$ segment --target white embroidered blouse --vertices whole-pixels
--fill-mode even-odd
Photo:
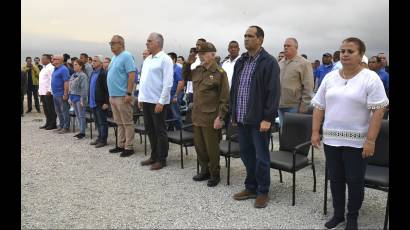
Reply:
[[[346,146],[358,148],[362,148],[367,136],[371,115],[371,109],[377,109],[386,107],[389,103],[381,80],[377,73],[368,69],[363,69],[351,79],[347,80],[341,77],[338,70],[334,70],[325,76],[318,90],[311,103],[314,107],[325,111],[323,129],[323,143],[332,146]]]

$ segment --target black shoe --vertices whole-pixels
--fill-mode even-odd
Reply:
[[[29,109],[31,110],[28,110],[24,113],[29,113],[33,110]]]
[[[358,228],[358,224],[357,219],[352,219],[348,218],[346,224],[345,229],[348,230],[357,230]]]
[[[83,133],[79,133],[76,137],[78,138],[76,139],[81,139],[85,137],[85,134]]]
[[[96,144],[95,147],[96,148],[98,148],[103,147],[107,145],[107,143],[102,143],[100,142]]]
[[[201,181],[208,180],[210,178],[210,174],[209,173],[206,173],[202,174],[198,174],[193,177],[193,180],[196,181]]]
[[[346,221],[347,219],[345,229],[348,230],[357,230],[358,228],[358,213],[353,213],[355,214],[349,213],[347,215]]]
[[[116,147],[114,148],[109,150],[110,153],[114,153],[123,152],[124,150],[124,148]]]
[[[50,130],[57,129],[57,126],[48,126],[44,129],[46,130]]]
[[[90,142],[90,145],[97,145],[99,143],[96,139],[95,141]]]
[[[345,221],[345,218],[343,217],[339,217],[333,216],[329,221],[325,223],[325,227],[328,229],[332,229],[336,228],[339,224]]]
[[[45,125],[42,125],[44,126],[40,126],[39,129],[44,129],[49,126]]]
[[[37,112],[40,113],[41,113],[41,110],[37,109]]]
[[[134,155],[134,150],[133,149],[129,150],[128,149],[124,149],[124,150],[120,155],[120,157],[128,157],[132,155],[133,153]]]
[[[208,180],[207,185],[209,187],[213,187],[217,185],[220,181],[220,176],[210,176],[212,177]]]

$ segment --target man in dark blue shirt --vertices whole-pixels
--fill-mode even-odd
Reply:
[[[374,57],[371,57],[368,63],[369,69],[374,71],[379,75],[381,80],[382,80],[386,93],[387,96],[389,96],[389,73],[386,72],[385,68],[383,68],[382,58],[381,60],[381,58],[377,56],[372,56]]]

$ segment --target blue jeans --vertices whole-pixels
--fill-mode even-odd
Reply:
[[[295,107],[279,108],[278,111],[279,117],[280,127],[282,127],[284,114],[285,112],[294,113],[298,113],[299,106],[298,108],[297,106]]]
[[[174,119],[178,119],[178,121],[173,122],[174,127],[178,130],[182,129],[181,128],[181,117],[179,109],[179,104],[177,100],[177,103],[172,103],[172,101],[171,100],[170,109],[172,113],[172,118]]]
[[[69,129],[70,125],[69,111],[70,107],[68,100],[63,100],[63,96],[54,96],[53,99],[54,103],[55,111],[60,121],[59,126],[61,128]]]
[[[244,183],[246,189],[255,192],[259,195],[262,194],[266,194],[269,192],[270,184],[270,165],[269,144],[270,132],[259,132],[259,125],[249,125],[238,123],[240,154],[242,160],[246,168],[246,178]]]
[[[108,109],[104,110],[102,110],[101,106],[98,106],[98,105],[94,108],[92,108],[95,123],[98,129],[98,135],[97,142],[102,143],[107,143],[108,131],[108,124],[107,119],[108,113]]]
[[[83,107],[80,105],[80,101],[79,101],[72,103],[74,104],[74,108],[76,116],[78,120],[80,129],[80,133],[85,134],[86,123],[85,112],[85,104]]]

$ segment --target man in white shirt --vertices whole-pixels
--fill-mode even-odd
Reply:
[[[56,118],[57,116],[54,107],[53,96],[51,92],[51,80],[52,74],[54,70],[54,66],[51,63],[51,54],[43,54],[41,58],[41,62],[43,66],[39,74],[39,88],[38,92],[43,106],[43,110],[46,117],[46,123],[42,126],[38,128],[42,129],[51,130],[57,128],[56,123]]]
[[[166,166],[166,157],[167,159],[169,145],[166,130],[166,122],[165,124],[166,115],[164,106],[170,104],[170,93],[173,82],[173,74],[174,72],[172,59],[162,50],[164,41],[163,36],[158,33],[151,33],[148,38],[146,44],[147,48],[151,54],[144,61],[141,73],[139,89],[138,102],[139,108],[143,110],[144,118],[144,125],[148,135],[151,146],[151,158],[141,162],[141,165],[151,165],[151,170],[158,170]]]
[[[205,44],[206,42],[207,41],[203,38],[201,38],[197,40],[196,45],[196,49],[191,48],[189,56],[187,62],[189,62],[191,65],[191,70],[193,70],[198,66],[202,63],[201,62],[197,53],[197,50],[199,50],[201,46]],[[193,102],[193,86],[192,81],[187,81],[187,84],[186,93],[188,96],[188,104],[192,102]]]
[[[240,50],[239,45],[237,41],[230,41],[228,46],[229,58],[225,61],[223,62],[222,67],[224,69],[227,74],[229,85],[229,90],[231,87],[232,78],[233,74],[234,66],[236,62],[239,58],[239,52]]]

